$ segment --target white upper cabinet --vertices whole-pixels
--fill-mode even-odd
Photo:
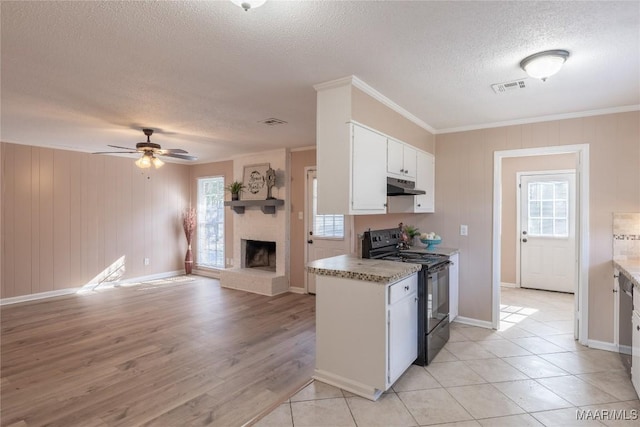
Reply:
[[[353,120],[353,102],[351,81],[341,80],[316,86],[317,96],[316,146],[317,150],[317,214],[330,214],[358,215],[367,214],[385,214],[388,210],[387,203],[402,204],[395,212],[433,212],[433,156],[368,126],[362,125]],[[416,188],[429,191],[426,196],[396,196],[387,198],[387,176],[416,181]],[[430,155],[431,162],[423,160]]]
[[[420,212],[431,213],[435,212],[435,157],[429,153],[418,151],[417,154],[417,162],[416,189],[424,190],[427,194],[415,196],[415,212]]]
[[[386,176],[380,172],[384,170],[386,162],[386,138],[381,135],[366,128],[351,123],[352,131],[352,151],[351,204],[349,214],[385,213],[387,201],[386,182]]]
[[[388,198],[388,213],[431,213],[435,212],[435,159],[433,155],[422,151],[416,150],[416,176],[415,180],[417,189],[424,190],[427,194],[412,196],[393,196]]]
[[[409,145],[390,138],[387,141],[387,175],[392,177],[415,180],[416,178],[416,163],[417,161],[416,156],[417,150]]]

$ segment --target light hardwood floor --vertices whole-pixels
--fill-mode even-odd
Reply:
[[[240,426],[274,405],[286,399],[310,379],[315,362],[315,300],[313,296],[290,294],[268,297],[221,288],[216,280],[196,277],[194,281],[139,285],[106,290],[88,295],[77,295],[1,307],[1,359],[0,422],[2,426],[20,425],[37,426],[176,426],[191,425]]]

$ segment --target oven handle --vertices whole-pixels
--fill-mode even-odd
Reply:
[[[428,269],[428,273],[437,273],[449,268],[450,264],[452,264],[452,262],[450,261],[446,261],[441,264],[437,265],[436,267],[432,269]]]

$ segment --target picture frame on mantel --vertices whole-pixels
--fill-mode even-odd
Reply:
[[[260,164],[246,165],[245,164],[243,172],[243,182],[245,186],[245,190],[241,195],[241,200],[266,200],[268,191],[267,180],[266,176],[267,170],[271,168],[269,163]]]

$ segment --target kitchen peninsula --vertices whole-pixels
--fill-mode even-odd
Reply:
[[[417,273],[422,267],[418,264],[359,258],[347,254],[315,261],[307,265],[307,271],[316,274],[316,363],[314,379],[336,386],[374,401],[395,382],[417,357]]]

